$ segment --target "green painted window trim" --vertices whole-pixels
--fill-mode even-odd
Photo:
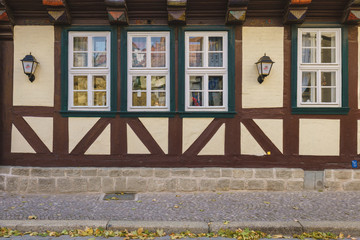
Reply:
[[[221,26],[216,25],[212,26],[185,26],[180,28],[179,35],[179,46],[178,44],[179,60],[178,64],[179,66],[178,76],[179,81],[178,85],[179,93],[178,92],[179,100],[179,111],[180,117],[211,117],[228,118],[232,118],[236,114],[235,109],[235,43],[235,30],[233,26]],[[196,111],[185,111],[185,31],[203,31],[207,32],[212,31],[228,31],[228,111],[224,112],[218,112],[206,111],[202,112]]]
[[[62,116],[67,117],[115,117],[116,113],[117,99],[117,58],[118,54],[117,39],[117,30],[116,26],[76,26],[72,27],[65,27],[62,29],[61,42],[61,110],[60,112]],[[109,31],[111,34],[111,50],[110,81],[111,85],[110,94],[110,111],[78,111],[68,110],[68,36],[70,31],[84,31],[82,32]]]
[[[344,115],[348,114],[350,109],[348,106],[349,102],[348,97],[348,30],[347,26],[339,24],[333,23],[328,24],[320,23],[311,23],[313,24],[293,25],[292,30],[291,63],[291,98],[292,114],[325,114]],[[309,108],[301,107],[297,107],[297,63],[298,55],[297,57],[298,35],[298,28],[341,28],[342,50],[342,87],[341,91],[342,95],[342,106],[333,108],[327,107],[321,108],[323,107]]]
[[[130,26],[122,27],[120,35],[121,43],[121,96],[120,117],[173,117],[175,114],[175,33],[174,28],[167,26],[162,26],[152,25],[150,26]],[[170,80],[170,111],[152,111],[147,112],[141,111],[138,112],[134,111],[127,111],[127,47],[127,33],[130,32],[142,32],[140,31],[147,32],[156,31],[160,32],[162,31],[166,31],[170,33],[170,74],[169,72]]]

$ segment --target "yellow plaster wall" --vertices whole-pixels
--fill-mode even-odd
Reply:
[[[69,153],[72,151],[85,135],[95,124],[99,119],[100,118],[69,118]]]
[[[248,155],[255,155],[259,156],[264,155],[266,154],[264,150],[262,148],[257,142],[245,126],[241,123],[241,154]]]
[[[302,155],[338,156],[340,151],[340,120],[336,119],[300,119],[299,146],[299,154]]]
[[[280,151],[281,152],[283,152],[283,120],[281,119],[254,119],[255,122],[265,134],[274,144]]]
[[[220,128],[218,130],[210,140],[199,153],[198,155],[224,155],[225,153],[225,145],[224,147],[225,141],[225,126],[223,123]]]
[[[12,126],[11,145],[11,152],[14,153],[35,153],[34,149],[31,146],[23,136],[13,124]]]
[[[357,153],[360,154],[360,120],[358,120],[357,123],[358,123],[357,126],[357,134],[358,132],[357,137]]]
[[[14,26],[14,75],[13,98],[13,105],[28,106],[47,106],[51,107],[54,106],[54,26]],[[28,79],[27,75],[24,74],[21,62],[20,60],[30,53],[30,51],[40,64],[39,64],[35,73],[35,80],[32,84]]]
[[[35,132],[45,145],[46,145],[50,152],[54,151],[53,150],[53,118],[49,117],[24,117],[25,120]]]
[[[358,92],[357,90],[358,96],[358,107],[360,110],[360,74],[358,74]],[[358,50],[358,69],[360,69],[360,35],[359,33],[358,35],[358,45],[359,43]],[[360,28],[360,27],[358,27],[358,30],[360,34]]]
[[[138,137],[131,127],[127,124],[127,153],[130,154],[150,154],[150,152],[140,139]]]
[[[284,27],[243,27],[243,61],[242,66],[243,70],[242,77],[242,102],[243,108],[260,108],[283,107],[283,86],[284,82],[283,78],[284,72],[284,67],[283,63],[284,59],[283,55],[284,47],[283,48],[284,36]],[[258,76],[257,69],[255,64],[265,53],[275,62],[269,75],[262,84],[259,84],[257,80]]]
[[[213,118],[183,118],[183,144],[182,149],[183,153],[188,149],[201,134],[213,120]]]
[[[110,125],[108,125],[95,141],[93,143],[85,153],[87,155],[91,155],[89,154],[96,155],[110,155]]]
[[[139,118],[139,119],[143,124],[164,152],[166,155],[168,152],[168,137],[169,139],[168,132],[168,123],[169,119],[167,118]]]

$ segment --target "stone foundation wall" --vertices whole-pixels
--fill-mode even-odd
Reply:
[[[126,192],[185,192],[218,191],[304,191],[304,181],[306,181],[306,176],[302,169],[291,169],[285,168],[263,169],[211,168],[43,168],[21,167],[0,166],[0,191],[22,193],[103,193]],[[324,185],[325,189],[330,190],[360,190],[360,171],[352,170],[325,170]]]

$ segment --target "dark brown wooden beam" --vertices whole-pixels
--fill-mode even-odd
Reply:
[[[71,17],[69,9],[66,0],[42,0],[42,4],[47,7],[47,12],[51,23],[56,24],[70,24],[71,22]]]
[[[285,24],[290,23],[301,23],[305,21],[306,14],[308,10],[308,5],[311,4],[312,0],[290,0],[287,4],[285,8],[284,15],[284,19],[283,21]]]
[[[358,24],[360,21],[360,0],[350,0],[346,8],[343,13],[342,23],[354,24]]]
[[[127,8],[127,6],[125,0],[104,0],[105,5],[106,3],[107,8],[107,12],[109,21],[111,24],[126,25],[129,23]]]
[[[249,0],[229,0],[228,3],[227,11],[226,16],[226,23],[229,24],[243,24],[246,18],[246,13]]]
[[[168,19],[168,23],[171,24],[186,24],[186,14],[187,0],[167,0]]]

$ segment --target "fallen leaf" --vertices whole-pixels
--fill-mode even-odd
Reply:
[[[179,206],[178,205],[174,205],[174,208],[179,208]]]
[[[180,195],[176,195],[176,197],[182,197]]]
[[[272,238],[283,238],[283,235],[272,235]]]
[[[158,201],[156,199],[152,199],[153,202]]]
[[[294,205],[293,209],[298,210],[300,208],[295,206]]]
[[[339,238],[344,238],[344,234],[342,233],[340,233],[339,236]]]
[[[225,225],[229,224],[229,221],[224,221],[223,224]]]
[[[141,203],[142,203],[142,200],[139,200],[136,202]]]
[[[264,201],[265,204],[270,204],[270,202]]]
[[[28,219],[31,220],[33,219],[34,220],[38,219],[37,218],[37,216],[33,215],[28,216]]]

